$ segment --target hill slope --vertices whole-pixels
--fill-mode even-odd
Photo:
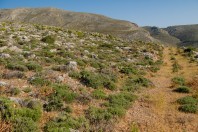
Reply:
[[[160,40],[162,43],[169,44],[173,45],[176,44],[179,46],[189,46],[198,47],[198,25],[183,25],[179,26],[172,26],[165,28],[152,27],[146,26],[148,27],[142,27],[146,30],[149,31],[149,32],[153,38]]]
[[[35,24],[24,24],[4,22],[0,24],[0,70],[0,105],[4,111],[0,113],[0,126],[5,125],[5,131],[20,131],[36,132],[41,130],[45,132],[54,131],[69,131],[73,129],[81,131],[113,131],[115,124],[119,118],[124,116],[127,110],[132,104],[136,98],[135,91],[140,90],[151,85],[150,81],[144,77],[145,73],[151,71],[157,71],[161,63],[162,45],[149,42],[149,43],[137,41],[127,41],[107,35],[96,33],[91,33],[64,29],[52,26],[46,26]]]
[[[180,45],[183,46],[191,45],[192,46],[198,47],[198,25],[182,25],[180,26],[171,26],[166,28],[165,30],[171,35],[181,40],[181,41]]]
[[[152,27],[146,26],[148,27],[142,27],[145,29],[150,32],[151,36],[159,40],[163,43],[168,44],[176,44],[180,43],[180,40],[177,38],[173,36],[172,36],[166,31],[157,27]]]
[[[75,30],[78,30],[96,32],[114,35],[118,37],[121,37],[127,39],[137,39],[149,41],[153,41],[154,40],[147,31],[137,26],[138,25],[127,21],[113,19],[101,15],[85,13],[72,12],[53,8],[20,8],[18,9],[4,9],[0,10],[0,21],[16,21],[28,23],[45,24],[43,25],[57,26]]]

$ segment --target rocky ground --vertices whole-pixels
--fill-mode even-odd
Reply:
[[[2,22],[0,26],[0,107],[1,111],[0,116],[0,131],[12,131],[28,132],[44,131],[48,132],[56,131],[120,131],[197,131],[197,97],[196,92],[197,90],[196,77],[198,73],[197,64],[197,53],[196,49],[188,48],[179,49],[173,48],[164,48],[162,45],[154,43],[147,43],[140,41],[127,41],[108,35],[61,29],[57,27],[33,24]],[[190,95],[187,100],[188,104],[177,103],[177,100]],[[178,87],[182,87],[179,92],[172,92]],[[184,91],[189,93],[180,93]]]
[[[151,43],[147,43],[139,41],[127,41],[108,35],[67,30],[56,27],[42,25],[17,23],[3,22],[0,25],[0,88],[1,96],[0,98],[2,131],[71,131],[75,130],[84,131],[114,131],[114,126],[120,117],[123,117],[130,106],[136,97],[135,92],[147,87],[151,87],[153,85],[145,76],[147,72],[156,72],[162,63],[161,59],[163,47],[159,44]]]

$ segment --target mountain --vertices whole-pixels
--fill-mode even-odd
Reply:
[[[127,21],[113,19],[105,16],[95,14],[83,13],[67,11],[54,8],[20,8],[16,9],[1,9],[0,12],[0,21],[15,21],[26,23],[33,23],[46,25],[63,27],[68,29],[85,31],[92,32],[96,32],[108,34],[112,35],[126,39],[132,40],[133,39],[147,41],[154,41],[154,39],[150,36],[149,32],[138,26],[137,24]]]
[[[163,43],[171,45],[177,44],[179,46],[189,46],[198,47],[198,25],[181,25],[179,26],[170,26],[166,28],[151,27],[147,26],[148,27],[142,27],[146,30],[149,31],[150,35],[154,38],[159,40]]]
[[[170,35],[167,31],[157,27],[152,27],[146,26],[148,27],[142,27],[151,33],[149,34],[156,39],[160,40],[161,42],[167,45],[172,45],[180,43],[180,40],[179,39],[175,37]]]
[[[164,29],[170,34],[170,35],[175,37],[179,39],[181,42],[178,44],[181,46],[189,46],[189,45],[191,46],[198,47],[198,24],[196,25],[187,25],[175,26],[171,26]]]

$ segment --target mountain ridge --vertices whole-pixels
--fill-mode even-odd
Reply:
[[[136,24],[135,23],[123,20],[119,20],[107,17],[103,15],[94,14],[88,13],[81,13],[77,12],[67,11],[61,9],[53,8],[17,8],[13,9],[0,9],[0,21],[16,21],[28,23],[45,24],[43,25],[57,26],[75,30],[79,30],[91,32],[96,32],[108,34],[112,35],[126,39],[130,39],[128,40],[134,39],[148,41],[154,41],[154,40],[147,31],[140,27]]]

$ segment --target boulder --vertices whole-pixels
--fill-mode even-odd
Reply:
[[[0,53],[0,58],[10,58],[11,56],[9,54],[3,53],[1,55]]]

